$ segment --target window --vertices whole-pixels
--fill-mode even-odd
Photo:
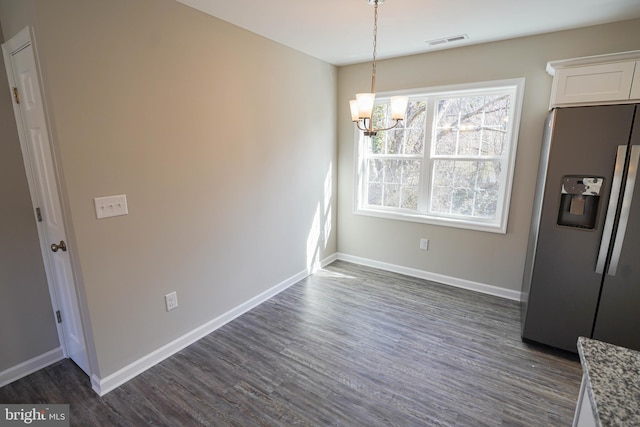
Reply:
[[[502,233],[506,233],[508,209],[513,172],[524,79],[512,80],[408,92],[409,104],[405,120],[396,128],[366,138],[361,131],[357,136],[357,169],[356,213],[405,220]],[[391,123],[389,97],[379,97],[374,110],[375,128],[387,127]]]

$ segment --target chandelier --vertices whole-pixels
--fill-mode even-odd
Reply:
[[[392,125],[388,127],[375,129],[374,124],[373,114],[375,99],[376,64],[377,44],[377,33],[378,5],[384,3],[384,0],[367,0],[369,4],[374,6],[373,52],[372,68],[371,89],[371,93],[360,93],[356,94],[356,99],[350,101],[350,107],[352,120],[361,131],[363,131],[365,136],[375,136],[377,132],[391,129],[397,126],[404,118],[408,103],[408,97],[404,96],[395,96],[390,98]]]

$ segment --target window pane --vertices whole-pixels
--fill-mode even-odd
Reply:
[[[508,114],[510,110],[510,105],[511,97],[508,95],[495,95],[486,97],[485,116],[485,125],[499,128],[505,131],[508,123]]]
[[[399,207],[400,191],[399,185],[393,184],[385,184],[383,194],[383,203],[382,201],[383,206],[392,207]]]
[[[454,188],[474,188],[477,172],[477,161],[450,161],[454,164],[453,185]]]
[[[500,185],[501,162],[496,160],[479,161],[435,160],[433,164],[432,184],[433,186],[430,203],[430,209],[433,213],[492,218],[496,216]]]
[[[482,136],[482,148],[481,155],[498,156],[502,156],[504,153],[504,145],[506,134],[506,130],[494,129],[485,129]]]
[[[421,100],[410,100],[407,107],[407,111],[404,122],[405,124],[404,126],[408,128],[423,128],[426,120],[426,103]]]
[[[373,112],[373,127],[377,129],[383,128],[387,127],[388,105],[386,104],[375,104]]]
[[[453,177],[455,162],[453,161],[434,161],[433,171],[432,182],[434,186],[451,188],[453,181]]]
[[[377,183],[382,182],[384,169],[384,163],[379,160],[370,160],[368,163],[368,182]]]
[[[459,215],[472,216],[473,212],[473,202],[474,194],[472,190],[463,188],[453,189],[452,196],[452,200],[450,213],[455,215]]]
[[[421,160],[370,159],[368,163],[368,183],[367,187],[368,193],[367,203],[370,205],[389,207],[416,209],[418,204]]]
[[[404,149],[404,154],[414,155],[418,154],[422,154],[424,151],[424,145],[425,131],[424,126],[416,129],[407,129],[406,133],[406,137]]]
[[[384,174],[384,178],[383,182],[388,183],[400,183],[402,176],[401,161],[397,160],[384,160],[385,165]]]
[[[478,156],[481,142],[482,131],[478,130],[470,130],[468,131],[464,130],[459,133],[458,154],[466,156]]]
[[[509,122],[509,115],[511,99],[510,95],[496,95],[487,97],[485,112],[485,130],[482,143],[482,155],[500,156],[503,155],[505,138],[508,130]]]
[[[436,113],[435,134],[435,142],[434,153],[437,155],[454,155],[458,153],[458,146],[460,135],[460,121],[464,120],[462,116],[463,112],[461,103],[461,99],[457,98],[451,99],[443,99],[439,101]]]
[[[417,186],[419,185],[420,177],[420,173],[422,161],[420,160],[402,160],[402,183],[406,185]]]
[[[436,127],[439,129],[457,129],[460,113],[460,101],[457,97],[452,99],[443,99],[439,100],[436,113]]]
[[[498,161],[485,161],[479,163],[478,168],[478,175],[477,186],[479,189],[490,190],[499,190],[501,167],[501,163]]]
[[[378,134],[369,138],[366,138],[365,143],[368,148],[368,154],[383,154],[385,149],[385,140],[384,133],[378,133]]]
[[[419,188],[417,185],[410,185],[402,187],[401,202],[401,208],[408,209],[416,210],[418,206]]]
[[[474,96],[472,97],[459,98],[460,102],[460,129],[467,130],[476,129],[483,125],[483,116],[485,104],[485,96]]]
[[[450,128],[441,128],[443,129],[438,129],[436,133],[435,150],[435,155],[452,155],[456,153],[457,141],[457,132]]]
[[[450,187],[442,187],[434,186],[432,189],[432,195],[430,203],[431,209],[430,209],[432,213],[446,214],[450,213],[451,201],[451,197],[452,193]]]
[[[403,139],[404,133],[405,133],[404,129],[392,129],[392,130],[381,132],[382,133],[386,133],[387,137],[387,145],[386,154],[398,154],[402,153]]]
[[[475,217],[490,218],[495,218],[497,211],[497,204],[499,195],[497,191],[477,191],[474,208]]]
[[[382,205],[382,184],[369,184],[368,189],[368,195],[367,202],[369,205],[378,206]]]

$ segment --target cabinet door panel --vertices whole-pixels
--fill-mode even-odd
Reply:
[[[554,80],[554,92],[553,97],[555,105],[577,104],[581,103],[629,100],[635,66],[635,62],[630,61],[589,66],[565,68],[557,70]]]

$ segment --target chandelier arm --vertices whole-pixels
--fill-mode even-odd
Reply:
[[[362,119],[354,122],[359,130],[365,132],[365,135],[369,134],[370,135],[374,135],[382,131],[386,131],[394,128],[398,126],[403,119],[394,119],[394,124],[388,127],[384,128],[375,129],[373,128],[371,119],[368,120],[368,126],[367,123],[367,118]]]
[[[357,123],[357,126],[360,130],[366,132],[364,133],[371,132],[372,132],[373,128],[373,122],[371,118],[362,117]],[[362,126],[359,124],[362,123]]]
[[[362,127],[361,124],[361,122],[364,126],[364,120],[359,120],[356,122],[354,122],[359,130],[363,131],[367,131],[369,130],[365,127]]]
[[[403,119],[392,119],[394,120],[394,124],[389,127],[386,128],[374,129],[375,132],[384,131],[392,129],[398,126],[400,122]]]

